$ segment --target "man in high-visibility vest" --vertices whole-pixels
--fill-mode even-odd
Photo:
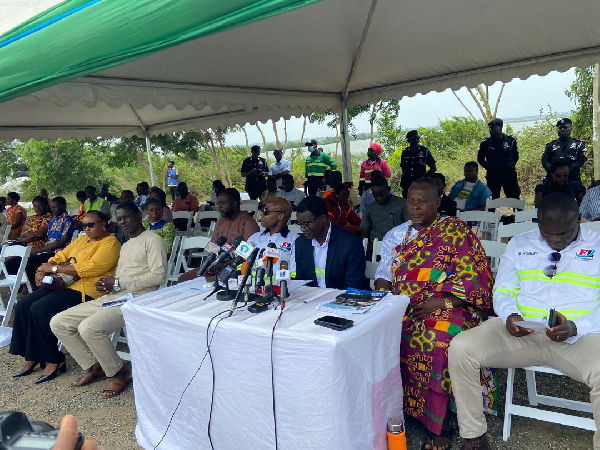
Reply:
[[[325,153],[319,150],[317,140],[313,140],[310,142],[305,143],[311,153],[306,159],[305,166],[305,195],[316,195],[319,189],[324,188],[325,172],[329,170],[333,171],[337,169],[336,163]]]
[[[597,253],[600,249],[600,233],[580,227],[578,202],[566,192],[548,194],[538,207],[538,229],[517,235],[511,239],[501,260],[493,292],[493,306],[498,317],[489,319],[479,326],[460,333],[454,337],[449,348],[449,370],[457,411],[460,434],[465,440],[464,449],[488,449],[487,428],[481,402],[480,368],[484,367],[515,368],[536,365],[549,365],[591,388],[590,399],[598,431],[594,435],[594,449],[600,449],[600,358],[595,357],[600,351],[600,261]],[[556,324],[549,323],[552,309],[556,314]]]

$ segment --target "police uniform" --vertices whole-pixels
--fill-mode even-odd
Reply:
[[[559,161],[565,161],[569,163],[569,180],[574,181],[581,182],[580,170],[587,159],[587,150],[584,142],[575,138],[571,137],[565,140],[557,139],[550,142],[546,145],[544,153],[542,157],[542,163],[545,170],[550,176],[550,169],[553,163]]]
[[[492,199],[499,198],[501,189],[504,188],[505,195],[509,198],[519,198],[521,193],[519,185],[515,166],[519,158],[517,140],[511,135],[502,134],[502,138],[498,140],[489,137],[483,140],[480,144],[477,161],[487,172],[486,176],[487,184],[492,193]]]
[[[266,181],[264,176],[260,175],[247,175],[245,183],[245,189],[252,200],[258,199],[264,190],[266,190]],[[264,158],[260,157],[254,159],[251,157],[246,157],[242,163],[241,172],[249,172],[256,168],[263,173],[268,171],[268,167]]]
[[[427,166],[433,167],[436,163],[429,149],[425,146],[419,145],[414,153],[408,146],[404,149],[401,155],[401,166],[402,172],[401,181],[401,185],[403,192],[403,197],[406,198],[408,189],[414,180],[427,176]]]

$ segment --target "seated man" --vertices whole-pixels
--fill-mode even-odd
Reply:
[[[102,394],[105,399],[120,394],[131,380],[131,374],[117,354],[109,336],[114,332],[119,332],[125,323],[119,306],[104,308],[103,304],[131,293],[136,296],[156,290],[164,282],[167,265],[167,254],[165,242],[159,235],[149,230],[145,230],[142,224],[142,214],[134,203],[128,202],[119,205],[116,211],[118,225],[131,237],[121,248],[120,257],[114,277],[101,277],[96,284],[97,290],[107,294],[95,300],[83,303],[54,316],[50,323],[51,330],[58,338],[77,362],[86,372],[82,377],[72,383],[72,387],[80,387],[108,377],[111,379]]]
[[[410,300],[402,325],[400,363],[404,393],[404,413],[422,422],[428,430],[428,436],[424,449],[446,449],[450,446],[448,418],[448,407],[452,392],[448,372],[447,350],[451,340],[463,330],[477,326],[483,313],[491,313],[492,274],[484,251],[477,237],[463,221],[455,217],[441,218],[437,212],[440,200],[436,183],[430,178],[419,178],[412,183],[408,191],[407,202],[409,221],[391,230],[383,239],[380,262],[376,274],[375,288],[409,296]],[[481,385],[471,401],[478,402],[480,412],[483,404]],[[488,394],[487,387],[484,387],[484,395]]]
[[[240,210],[241,201],[239,192],[234,188],[228,188],[219,195],[217,199],[217,204],[221,217],[216,223],[214,232],[211,241],[214,242],[221,236],[227,237],[227,242],[231,243],[238,236],[242,236],[246,242],[250,236],[259,231],[259,227],[256,221],[248,212]]]
[[[271,197],[276,197],[278,193],[277,182],[276,178],[273,176],[268,176],[266,183],[266,189],[261,193],[260,198],[260,208],[262,209],[267,202]]]
[[[269,243],[275,243],[281,255],[280,258],[274,265],[274,270],[277,271],[281,260],[287,260],[290,264],[290,271],[294,272],[293,261],[293,250],[298,234],[289,230],[287,224],[291,216],[292,211],[291,204],[285,199],[278,197],[271,197],[266,204],[261,219],[261,225],[267,229],[255,233],[247,240],[262,249],[266,248]]]
[[[355,235],[346,231],[339,227],[330,223],[326,203],[320,198],[313,195],[304,199],[297,208],[297,221],[303,233],[295,242],[295,262],[296,272],[293,277],[300,280],[311,280],[314,285],[324,288],[345,289],[349,287],[363,289],[367,287],[365,275],[366,260],[361,240]]]
[[[371,191],[371,184],[370,184],[366,186],[365,185],[365,189],[361,195],[360,200],[360,211],[364,213],[366,210],[367,206],[374,202],[375,200]],[[384,177],[381,171],[377,170],[373,170],[371,173],[371,179],[380,177]]]
[[[176,189],[177,196],[172,205],[171,212],[191,212],[194,214],[199,210],[199,203],[198,198],[189,192],[187,183],[180,181]],[[188,220],[184,218],[174,219],[173,222],[177,230],[186,232]]]
[[[276,195],[285,199],[291,204],[293,210],[296,210],[299,204],[305,197],[304,192],[300,190],[295,188],[294,184],[295,184],[293,176],[291,174],[287,174],[282,176],[281,180],[282,182],[282,189]]]
[[[333,188],[334,192],[333,194],[323,198],[327,206],[329,219],[331,223],[340,227],[349,232],[360,234],[360,227],[361,219],[354,211],[349,202],[349,198],[350,190],[347,184],[343,183],[339,183]]]
[[[329,171],[325,178],[327,184],[327,188],[321,197],[325,200],[330,196],[335,195],[335,187],[343,183],[342,172],[335,170],[333,171]],[[346,183],[349,189],[349,195],[348,202],[352,208],[359,207],[361,199],[355,191],[351,188],[352,183]]]
[[[538,229],[515,236],[511,239],[501,260],[494,288],[493,305],[498,317],[489,319],[479,327],[459,335],[452,342],[449,352],[449,369],[457,409],[460,434],[465,440],[463,449],[489,449],[486,430],[486,421],[477,397],[481,391],[479,384],[479,371],[481,367],[513,368],[534,365],[546,365],[554,367],[572,378],[588,385],[597,430],[594,436],[594,449],[600,449],[600,360],[596,356],[600,350],[600,298],[596,280],[600,280],[600,265],[593,252],[600,247],[600,233],[578,226],[579,209],[576,200],[568,193],[553,193],[543,198],[538,209]],[[518,325],[524,320],[546,324],[550,308],[557,310],[558,324],[540,333]]]
[[[449,198],[456,202],[457,209],[460,211],[485,210],[487,199],[491,198],[491,190],[482,182],[478,178],[478,164],[472,160],[464,165],[464,180],[459,181],[451,188]]]
[[[600,221],[600,186],[591,186],[585,194],[582,201],[580,206],[580,210],[581,218],[585,219],[589,221]]]
[[[362,237],[382,240],[386,233],[393,228],[407,221],[408,219],[405,199],[393,195],[390,190],[387,179],[383,176],[379,177],[375,176],[370,178],[370,189],[375,201],[369,204],[364,212],[360,226],[362,230]]]
[[[97,195],[96,187],[92,186],[88,186],[85,188],[86,198],[84,205],[84,212],[86,213],[90,211],[99,211],[103,213],[110,218],[110,203],[106,201],[102,198]]]
[[[444,175],[440,173],[434,173],[431,177],[436,183],[438,187],[438,194],[440,197],[441,202],[438,208],[438,213],[443,216],[456,216],[457,212],[457,206],[456,202],[451,199],[445,194],[446,184],[446,180]]]

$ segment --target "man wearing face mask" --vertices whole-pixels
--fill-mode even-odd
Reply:
[[[319,151],[317,141],[313,139],[309,144],[309,142],[305,143],[310,154],[306,159],[305,166],[305,175],[306,179],[305,184],[305,195],[316,195],[319,189],[323,189],[324,185],[325,172],[329,170],[333,171],[337,169],[337,165],[328,155],[323,152]]]
[[[581,183],[580,170],[587,159],[587,151],[585,143],[582,141],[571,137],[572,127],[572,121],[568,118],[563,118],[557,122],[558,139],[549,142],[546,146],[542,158],[542,164],[548,175],[550,175],[550,171],[552,164],[558,161],[565,161],[569,163],[569,180]]]
[[[590,398],[597,428],[593,448],[600,449],[600,359],[590,355],[597,355],[600,348],[600,306],[597,282],[600,278],[600,265],[596,253],[600,247],[600,233],[579,226],[579,210],[576,200],[566,193],[560,192],[545,196],[538,207],[538,229],[515,236],[511,239],[501,260],[493,291],[493,306],[498,318],[490,318],[478,327],[459,334],[452,340],[449,350],[449,370],[456,405],[461,437],[465,438],[464,449],[488,449],[486,421],[478,397],[481,393],[479,382],[480,367],[512,368],[536,365],[549,365],[591,388]],[[557,312],[557,325],[548,326],[548,316],[551,308]],[[537,322],[535,329],[522,321]]]

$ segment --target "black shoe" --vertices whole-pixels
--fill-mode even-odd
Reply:
[[[47,375],[43,375],[38,378],[35,382],[35,384],[39,384],[48,381],[55,379],[58,375],[59,371],[61,373],[65,373],[67,369],[66,367],[66,363],[63,363],[57,367],[53,372]]]
[[[13,378],[17,378],[30,375],[38,364],[36,361],[29,369],[18,372],[13,375]],[[39,363],[41,368],[45,370],[46,365],[45,363]]]

